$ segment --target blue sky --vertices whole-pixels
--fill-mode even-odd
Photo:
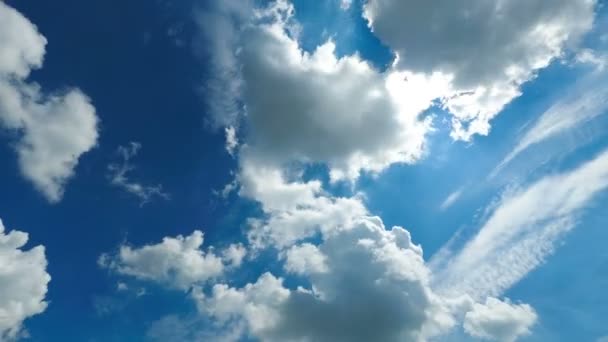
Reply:
[[[602,0],[508,1],[499,6],[474,0],[437,2],[380,0],[268,1],[64,1],[44,2],[25,0],[0,2],[0,244],[0,341],[425,341],[605,341],[608,301],[607,204],[608,198],[608,13]]]

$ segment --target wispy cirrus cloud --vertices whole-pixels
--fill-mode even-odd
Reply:
[[[588,75],[572,87],[564,98],[555,103],[536,120],[530,128],[526,130],[515,146],[491,173],[489,177],[493,178],[505,167],[527,149],[533,146],[557,137],[574,129],[608,112],[608,75],[604,72],[596,72]]]
[[[495,204],[488,218],[477,233],[459,250],[450,250],[449,245],[437,256],[442,260],[433,260],[435,274],[434,283],[441,293],[466,293],[477,298],[490,295],[494,296],[499,295],[545,261],[546,257],[554,251],[556,243],[569,231],[579,224],[580,216],[598,194],[608,188],[608,151],[604,151],[594,159],[585,163],[573,170],[559,174],[546,176],[534,183],[522,189],[509,191]]]
[[[153,185],[144,185],[138,182],[132,181],[127,174],[136,168],[131,163],[131,159],[135,157],[141,148],[141,144],[137,142],[130,142],[128,146],[118,146],[117,153],[122,160],[119,162],[108,165],[109,177],[111,184],[120,188],[137,197],[140,201],[140,205],[142,206],[149,202],[155,197],[165,199],[169,199],[169,195],[165,192],[164,192],[161,184]]]

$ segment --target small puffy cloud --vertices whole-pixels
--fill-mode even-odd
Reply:
[[[526,304],[513,304],[508,301],[502,301],[495,298],[489,297],[484,304],[478,303],[474,304],[472,310],[466,313],[463,326],[465,331],[472,336],[478,338],[488,340],[506,342],[513,342],[519,337],[530,333],[530,328],[536,323],[537,315],[534,309]]]
[[[138,279],[157,282],[170,287],[185,290],[196,284],[202,283],[209,279],[223,275],[224,265],[221,258],[212,251],[205,251],[201,248],[203,244],[203,235],[201,231],[196,230],[189,236],[166,237],[159,243],[140,247],[120,246],[118,253],[114,255],[110,254],[104,254],[100,256],[99,261],[100,266],[124,275],[132,276]]]
[[[238,140],[235,127],[231,126],[229,126],[225,128],[225,137],[226,143],[225,147],[227,151],[230,155],[234,155],[235,152],[238,147]]]
[[[246,247],[239,243],[240,244],[231,244],[226,248],[222,252],[222,258],[224,263],[232,267],[238,267],[242,264],[243,260],[247,254],[247,250]]]
[[[0,341],[9,341],[19,338],[23,331],[23,323],[25,319],[43,312],[48,308],[45,298],[50,277],[46,270],[47,264],[44,246],[37,246],[27,250],[22,249],[28,240],[28,233],[14,230],[7,233],[0,219]]]
[[[583,49],[577,53],[575,57],[575,62],[582,64],[592,65],[598,72],[602,72],[608,65],[608,55],[604,53],[592,50],[593,49]]]
[[[340,8],[344,10],[349,10],[352,5],[353,0],[340,0]]]
[[[97,125],[98,121],[95,110],[89,98],[77,89],[69,89],[55,94],[45,94],[37,83],[27,83],[26,79],[32,69],[41,67],[45,50],[46,40],[32,23],[15,10],[0,1],[0,127],[16,132],[17,142],[15,147],[21,172],[50,202],[57,202],[62,198],[67,181],[72,177],[80,156],[94,147],[98,137]]]
[[[285,271],[293,273],[307,275],[307,274],[328,272],[327,258],[315,245],[308,243],[294,246],[285,251],[284,256],[285,260]]]
[[[535,77],[537,71],[547,67],[555,58],[559,58],[568,47],[572,47],[593,25],[597,0],[560,0],[549,3],[542,0],[507,1],[498,3],[474,0],[455,2],[447,0],[431,3],[427,1],[369,0],[365,5],[365,15],[373,32],[397,54],[396,67],[428,74],[439,72],[451,78],[451,94],[443,95],[443,105],[454,115],[452,136],[457,139],[468,140],[475,134],[488,135],[490,128],[490,120],[498,114],[506,104],[521,94],[520,86]]]
[[[120,163],[113,163],[108,166],[109,176],[111,184],[120,188],[137,197],[140,201],[140,205],[142,206],[149,202],[155,197],[166,199],[170,196],[162,190],[162,185],[149,185],[149,186],[130,180],[127,174],[136,168],[130,163],[131,159],[135,157],[141,148],[141,144],[136,142],[132,142],[127,146],[119,146],[117,152],[121,159]]]

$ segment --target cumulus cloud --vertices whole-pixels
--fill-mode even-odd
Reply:
[[[401,227],[386,229],[378,217],[360,217],[350,227],[324,235],[323,241],[314,253],[324,256],[324,261],[329,272],[308,272],[311,288],[290,289],[285,287],[282,279],[268,273],[264,274],[255,282],[238,289],[224,284],[215,284],[209,296],[197,290],[193,295],[199,305],[200,310],[227,327],[245,328],[253,337],[266,341],[411,341],[424,339],[446,331],[456,323],[450,311],[460,306],[466,307],[467,300],[448,302],[436,296],[429,287],[429,274],[423,260],[421,247],[412,243],[409,233]],[[294,250],[310,252],[312,245],[304,245]],[[301,262],[301,270],[312,271]]]
[[[212,250],[206,251],[201,248],[204,241],[202,231],[195,230],[190,236],[164,237],[161,243],[135,247],[121,245],[117,254],[102,254],[99,259],[99,265],[120,274],[134,277],[139,279],[157,282],[173,288],[185,290],[196,284],[201,283],[209,279],[222,275],[224,267],[221,257],[216,255]]]
[[[136,142],[132,142],[127,146],[118,146],[117,153],[121,159],[120,163],[113,163],[107,166],[110,173],[110,182],[111,184],[120,188],[137,197],[140,201],[140,205],[142,206],[149,202],[155,197],[166,199],[170,196],[162,190],[162,185],[147,186],[129,179],[127,173],[134,170],[136,168],[130,163],[131,159],[135,157],[141,148],[141,144]]]
[[[359,197],[336,197],[325,194],[320,181],[314,180],[308,182],[296,181],[290,182],[282,169],[257,164],[255,159],[251,160],[242,156],[239,177],[240,188],[239,194],[244,197],[259,201],[267,217],[258,219],[251,219],[248,234],[249,242],[256,248],[262,248],[272,246],[280,249],[306,238],[314,237],[320,233],[324,233],[350,225],[354,217],[365,215],[367,210]]]
[[[240,244],[231,244],[226,248],[222,252],[222,258],[224,263],[232,267],[239,267],[242,263],[247,254],[247,250],[246,247],[239,243]]]
[[[239,54],[244,84],[244,100],[250,132],[248,139],[251,154],[262,160],[280,165],[293,160],[326,163],[331,169],[330,175],[333,180],[357,178],[361,170],[377,172],[394,163],[411,163],[423,157],[426,135],[430,129],[430,119],[420,118],[420,113],[431,105],[433,99],[437,97],[443,78],[433,75],[427,76],[410,73],[380,72],[356,55],[336,57],[334,42],[328,41],[309,53],[302,49],[290,29],[293,25],[293,7],[285,2],[279,2],[258,14],[264,21],[248,27],[242,34],[242,49]]]
[[[478,303],[474,304],[472,310],[465,314],[464,327],[465,331],[472,336],[482,339],[509,342],[513,342],[519,337],[530,333],[530,327],[537,321],[537,315],[533,308],[526,304],[513,304],[508,301],[501,301],[495,298],[489,297],[484,304]]]
[[[2,2],[0,8],[0,126],[16,133],[16,149],[21,173],[51,202],[57,202],[62,198],[66,184],[73,175],[80,156],[95,146],[98,138],[97,126],[98,120],[93,106],[89,98],[77,89],[69,89],[55,94],[46,94],[37,83],[25,82],[31,70],[42,66],[45,50],[46,40],[32,23],[15,10]]]
[[[29,238],[27,233],[14,230],[7,233],[3,224],[0,219],[0,340],[9,341],[19,338],[23,332],[23,323],[25,319],[44,312],[48,306],[45,300],[48,284],[51,278],[46,271],[47,265],[44,246],[37,246],[27,250],[23,249]]]
[[[608,151],[604,151],[594,159],[585,163],[573,170],[559,174],[546,176],[534,183],[522,189],[509,191],[496,203],[494,209],[477,234],[468,241],[460,251],[451,251],[448,245],[443,253],[439,253],[441,260],[433,260],[436,266],[435,282],[440,288],[440,293],[455,294],[466,293],[478,299],[490,295],[499,295],[543,262],[554,250],[557,241],[577,225],[579,216],[597,195],[608,188]]]
[[[288,249],[284,254],[286,271],[293,273],[308,275],[309,274],[328,272],[327,258],[315,245],[308,243],[294,246]]]
[[[521,94],[520,86],[535,77],[537,71],[547,67],[555,58],[559,58],[567,48],[574,46],[583,34],[592,29],[595,12],[596,0],[562,0],[549,3],[542,0],[527,0],[492,2],[469,0],[457,3],[449,0],[430,3],[426,1],[370,0],[365,4],[364,14],[373,32],[397,54],[396,67],[429,74],[439,72],[450,77],[451,92],[443,96],[443,105],[454,115],[452,137],[469,141],[474,134],[488,135],[490,128],[490,120],[498,114],[506,104]]]

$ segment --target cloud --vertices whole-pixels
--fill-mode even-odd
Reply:
[[[589,122],[595,118],[608,112],[608,83],[605,73],[593,73],[584,78],[576,84],[568,91],[566,96],[555,103],[536,120],[532,127],[527,130],[516,145],[492,172],[490,178],[499,173],[504,167],[526,150],[532,146],[539,144],[566,133],[579,126]]]
[[[433,260],[435,275],[434,283],[439,287],[438,292],[446,294],[457,294],[466,293],[477,299],[490,295],[495,296],[500,294],[542,263],[548,255],[553,252],[556,242],[578,224],[578,218],[596,195],[608,188],[608,150],[573,170],[555,175],[549,175],[522,189],[508,192],[501,198],[477,234],[470,239],[460,251],[451,251],[449,245],[439,254],[441,260]]]
[[[575,57],[575,62],[582,64],[587,64],[593,66],[598,72],[602,72],[608,65],[608,55],[591,49],[583,49],[577,53]]]
[[[213,67],[216,77],[227,78],[234,89],[212,98],[218,107],[225,108],[228,101],[234,109],[224,111],[240,111],[247,124],[245,139],[249,147],[249,153],[264,162],[279,166],[294,161],[328,163],[332,180],[356,179],[361,171],[376,173],[394,163],[413,163],[424,156],[426,134],[432,130],[430,117],[420,115],[444,89],[445,79],[437,75],[424,75],[407,72],[378,71],[357,55],[336,57],[334,42],[328,41],[309,52],[303,50],[297,39],[297,24],[293,17],[293,6],[285,1],[277,1],[262,9],[252,9],[247,5],[230,7],[231,11],[216,9],[210,21],[205,21],[205,28],[212,31],[219,30],[230,23],[230,44],[224,45],[213,53],[211,59],[226,60],[227,66],[220,63]],[[237,126],[231,120],[225,126],[237,130]],[[234,12],[240,13],[239,17],[247,20],[234,19]],[[208,19],[210,13],[200,16]]]
[[[232,267],[239,267],[242,263],[247,254],[247,249],[242,245],[244,244],[231,244],[226,248],[222,252],[222,258],[224,263]]]
[[[454,115],[452,136],[456,139],[469,140],[475,134],[488,135],[490,128],[490,120],[498,114],[506,104],[521,94],[520,86],[535,77],[537,71],[546,67],[567,49],[574,46],[581,37],[592,28],[595,12],[596,0],[562,0],[549,3],[542,0],[525,1],[491,2],[472,0],[457,3],[449,0],[430,3],[426,1],[370,0],[365,4],[364,14],[373,32],[397,54],[396,68],[429,74],[439,72],[450,77],[452,93],[443,97],[443,105]]]
[[[224,0],[220,1],[207,2],[204,7],[198,8],[195,12],[195,20],[200,28],[196,48],[204,59],[211,75],[207,78],[203,87],[207,99],[213,99],[206,102],[211,114],[210,121],[213,128],[238,125],[242,112],[242,104],[239,100],[242,92],[242,81],[240,75],[240,67],[237,56],[240,32],[243,26],[247,21],[252,10],[252,2],[248,0]]]
[[[340,0],[340,8],[343,10],[349,10],[352,5],[353,0]]]
[[[46,271],[47,265],[44,246],[37,246],[27,250],[23,249],[29,238],[27,233],[14,230],[7,233],[0,219],[0,341],[10,341],[21,337],[23,333],[23,323],[25,319],[44,312],[48,306],[45,300],[48,284],[51,278]]]
[[[462,195],[463,189],[461,188],[449,194],[441,204],[440,207],[441,210],[445,210],[452,206],[460,197]]]
[[[484,304],[477,303],[473,305],[473,309],[465,314],[464,327],[465,331],[472,336],[482,339],[509,342],[513,342],[519,337],[530,333],[530,327],[535,324],[537,317],[536,311],[526,304],[513,304],[507,301],[501,301],[495,298],[489,297]]]
[[[208,251],[201,249],[203,242],[203,235],[201,231],[195,230],[190,236],[164,237],[161,243],[132,248],[125,245],[121,245],[117,254],[102,254],[99,259],[99,265],[120,274],[134,277],[138,279],[153,281],[178,289],[187,290],[194,285],[222,275],[224,271],[224,265],[221,257],[217,256],[212,250]]]
[[[334,197],[323,193],[321,181],[313,180],[308,182],[298,181],[289,182],[286,178],[283,170],[270,166],[259,165],[255,159],[249,159],[243,155],[241,159],[241,170],[238,178],[240,186],[239,195],[259,202],[266,216],[262,218],[249,220],[248,241],[255,248],[276,247],[280,249],[301,240],[344,227],[351,224],[353,217],[367,214],[367,210],[359,197]]]
[[[15,147],[21,172],[51,203],[61,201],[67,181],[72,177],[80,156],[95,146],[98,138],[97,126],[98,122],[94,108],[89,98],[77,89],[68,89],[59,93],[45,94],[37,83],[25,82],[31,70],[41,67],[45,51],[46,39],[39,33],[34,25],[19,13],[2,2],[0,6],[0,59],[0,126],[16,133],[17,142]]]
[[[380,219],[375,217],[360,217],[349,227],[323,235],[323,241],[317,248],[307,243],[289,251],[310,251],[315,248],[314,254],[324,259],[328,272],[317,272],[307,267],[301,267],[301,271],[308,274],[311,285],[310,289],[299,288],[291,290],[285,287],[282,279],[266,272],[255,282],[238,289],[224,284],[214,285],[210,295],[206,295],[200,290],[192,293],[202,313],[210,316],[228,329],[233,326],[239,330],[244,325],[251,336],[266,341],[400,341],[421,340],[444,332],[456,324],[450,311],[460,306],[466,308],[467,300],[448,302],[436,296],[429,287],[429,274],[423,260],[421,248],[411,242],[409,233],[399,226],[386,230]],[[288,259],[302,257],[304,253],[291,254]]]
[[[308,275],[309,274],[328,272],[327,259],[325,255],[314,245],[309,243],[306,243],[294,246],[288,249],[284,254],[284,258],[286,259],[285,266],[285,270],[292,273]]]
[[[136,142],[131,142],[127,147],[119,146],[116,153],[122,158],[121,163],[113,163],[108,166],[109,175],[111,184],[120,188],[137,197],[140,201],[140,205],[142,206],[149,202],[155,197],[159,197],[167,200],[170,196],[162,190],[162,185],[146,186],[137,182],[131,181],[127,176],[128,173],[136,168],[129,161],[135,157],[141,148],[141,144]]]
[[[236,130],[233,126],[229,126],[225,128],[225,135],[226,143],[225,147],[227,151],[230,155],[234,155],[235,152],[239,145],[237,136],[236,135]]]

